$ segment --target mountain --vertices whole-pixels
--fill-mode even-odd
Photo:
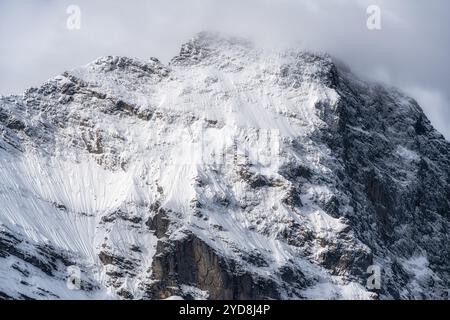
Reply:
[[[27,90],[23,95],[0,97],[0,298],[11,299],[158,299],[182,297],[186,299],[448,299],[450,284],[450,143],[434,129],[416,102],[395,89],[362,81],[328,55],[292,50],[269,53],[244,40],[201,33],[183,45],[180,52],[167,66],[154,58],[144,61],[123,57],[105,57],[51,79],[40,87]]]

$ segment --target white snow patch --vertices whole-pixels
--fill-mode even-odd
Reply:
[[[322,300],[370,300],[374,298],[374,294],[368,291],[361,285],[357,283],[352,282],[345,284],[338,284],[327,282],[322,282],[324,283],[319,283],[314,286],[307,289],[302,292],[307,299]]]
[[[418,161],[420,160],[420,156],[417,153],[402,146],[397,146],[396,153],[397,154],[401,157],[407,161]]]
[[[402,265],[409,273],[413,274],[416,279],[421,280],[425,279],[432,275],[433,272],[429,269],[429,262],[426,256],[414,256],[409,259],[404,261],[403,261]]]

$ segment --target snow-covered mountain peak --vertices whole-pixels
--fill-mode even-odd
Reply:
[[[167,75],[167,70],[161,62],[156,58],[151,58],[146,61],[142,61],[138,59],[131,58],[118,56],[107,56],[105,57],[101,57],[86,66],[86,68],[90,68],[95,71],[102,72],[109,72],[113,71],[117,69],[121,70],[125,70],[129,72],[135,72],[138,78],[140,74],[145,75],[146,73],[150,75],[156,73],[160,75]]]
[[[179,55],[175,56],[172,60],[170,64],[175,65],[184,65],[204,63],[210,63],[216,60],[231,60],[239,57],[248,56],[256,50],[251,41],[240,38],[220,35],[219,33],[205,32],[199,33],[190,40],[182,45]]]
[[[154,57],[145,61],[123,57],[103,57],[54,78],[20,96],[0,97],[0,295],[8,297],[75,297],[164,298],[174,294],[192,298],[364,298],[421,297],[444,297],[448,287],[449,261],[449,144],[431,125],[415,101],[392,89],[360,81],[327,55],[292,50],[270,53],[242,40],[202,33],[182,46],[181,52],[166,66]],[[82,290],[71,291],[64,282],[70,266],[81,272]],[[380,288],[367,287],[367,268],[374,265],[384,270]]]

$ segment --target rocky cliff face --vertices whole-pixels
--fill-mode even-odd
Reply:
[[[449,239],[450,215],[450,144],[433,128],[416,102],[394,89],[361,81],[326,55],[294,51],[265,53],[244,40],[217,37],[204,32],[182,46],[181,52],[167,66],[154,58],[144,61],[121,57],[106,57],[53,78],[39,88],[28,89],[23,95],[0,98],[0,298],[94,298],[161,299],[176,295],[189,299],[285,299],[318,298],[333,299],[448,298],[450,265]]]

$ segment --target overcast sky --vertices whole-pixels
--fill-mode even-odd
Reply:
[[[450,140],[450,65],[448,59],[450,55],[450,1],[444,0],[199,0],[142,0],[124,1],[102,0],[73,0],[69,1],[53,0],[0,0],[0,94],[20,93],[28,87],[38,85],[50,77],[105,55],[124,55],[145,59],[152,56],[166,62],[179,51],[180,45],[199,31],[208,30],[255,38],[259,42],[269,45],[300,45],[307,49],[326,51],[347,63],[357,75],[399,87],[418,100],[436,128]],[[369,5],[378,5],[381,10],[381,30],[368,30],[366,23],[368,16],[366,10]],[[67,25],[67,9],[68,5],[77,5],[81,11],[81,30],[68,30]]]

